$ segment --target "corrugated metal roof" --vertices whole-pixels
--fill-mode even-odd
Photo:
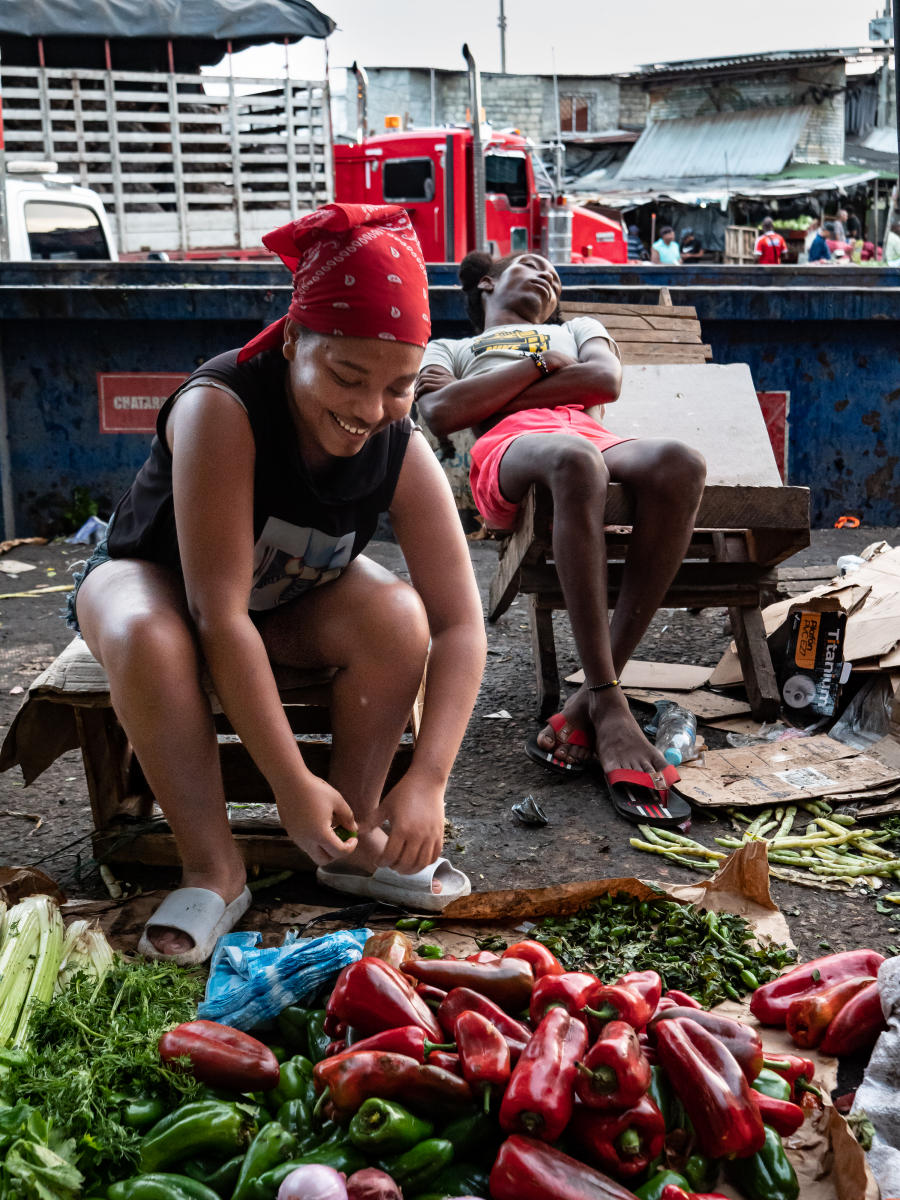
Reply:
[[[841,195],[876,178],[878,172],[864,171],[817,178],[795,178],[782,180],[717,178],[700,182],[683,179],[675,179],[657,186],[641,181],[620,186],[616,180],[605,188],[601,184],[591,196],[579,195],[579,201],[586,204],[592,198],[611,208],[625,209],[664,199],[685,205],[718,204],[724,211],[729,201],[736,198],[753,199],[793,198],[818,193],[835,193]]]
[[[871,46],[850,48],[832,48],[771,51],[719,57],[645,64],[639,66],[636,78],[646,75],[665,75],[671,73],[714,71],[733,67],[795,65],[844,59],[871,52]]]
[[[701,117],[655,122],[647,127],[620,169],[616,182],[643,178],[660,182],[667,179],[702,178],[713,176],[753,176],[777,174],[783,169],[791,155],[812,111],[808,106],[799,106],[714,114]]]

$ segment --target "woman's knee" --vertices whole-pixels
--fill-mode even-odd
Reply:
[[[430,639],[429,622],[422,599],[414,588],[402,580],[395,578],[390,581],[381,583],[371,590],[368,602],[357,628],[359,635],[358,644],[368,653],[388,661],[408,663],[412,667],[425,665]]]
[[[173,673],[199,675],[199,657],[195,636],[180,614],[139,608],[109,621],[100,632],[98,642],[100,659],[109,674],[120,674],[133,670],[149,677],[168,678]]]

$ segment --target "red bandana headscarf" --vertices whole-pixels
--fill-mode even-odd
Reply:
[[[238,356],[239,363],[283,343],[285,322],[289,316],[303,326],[323,334],[394,340],[425,347],[430,334],[427,275],[421,249],[407,212],[400,206],[351,205],[332,203],[264,235],[262,244],[279,255],[293,274],[293,294],[287,316],[269,326],[244,346]]]

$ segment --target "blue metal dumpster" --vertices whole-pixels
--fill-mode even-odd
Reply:
[[[149,432],[102,432],[98,377],[114,373],[188,373],[206,358],[240,343],[285,311],[289,297],[288,277],[279,264],[139,263],[110,264],[30,263],[0,265],[0,478],[4,500],[4,536],[58,532],[76,488],[87,490],[105,516],[146,455]],[[561,267],[564,286],[572,299],[656,303],[659,287],[668,286],[673,303],[695,304],[716,362],[748,362],[758,390],[790,392],[788,482],[811,487],[813,525],[830,525],[841,513],[851,513],[872,524],[900,526],[900,270],[880,268],[610,267]],[[431,267],[431,302],[435,336],[462,336],[468,329],[452,264]]]

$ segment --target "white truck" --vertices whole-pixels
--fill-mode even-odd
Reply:
[[[39,260],[89,260],[116,261],[118,256],[111,228],[100,196],[91,189],[75,185],[70,177],[59,175],[57,164],[49,162],[16,161],[3,163],[3,156],[0,152],[0,260],[19,262]]]

